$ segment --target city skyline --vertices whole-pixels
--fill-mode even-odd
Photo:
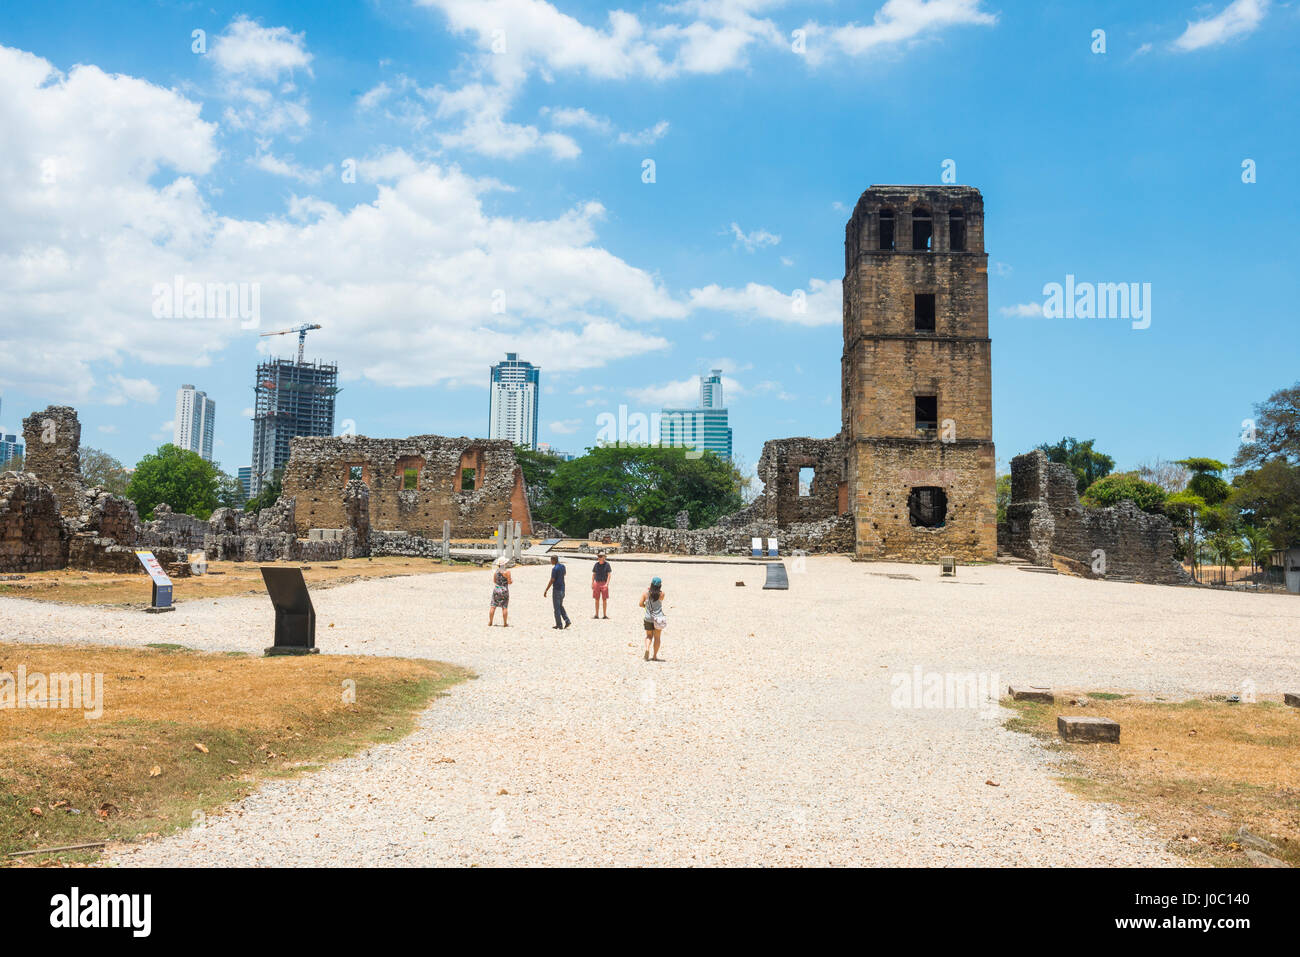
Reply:
[[[465,5],[445,0],[351,7],[345,16],[294,2],[251,14],[236,5],[109,12],[86,2],[55,1],[11,10],[0,28],[0,65],[13,184],[0,201],[9,236],[0,251],[21,267],[0,273],[0,322],[11,345],[0,357],[0,382],[12,413],[67,402],[82,410],[87,442],[131,465],[173,435],[173,383],[198,380],[222,409],[212,455],[229,473],[248,463],[249,367],[288,350],[258,338],[264,330],[330,317],[311,350],[341,361],[339,415],[367,435],[482,432],[483,369],[510,349],[546,369],[536,440],[577,451],[595,444],[598,417],[625,404],[645,414],[694,402],[696,370],[722,368],[737,458],[752,464],[771,434],[831,435],[839,422],[842,240],[854,200],[873,183],[964,183],[979,187],[994,211],[986,225],[997,460],[1067,435],[1093,439],[1123,467],[1199,454],[1230,460],[1255,403],[1296,374],[1288,349],[1249,350],[1251,341],[1289,341],[1288,303],[1300,279],[1280,266],[1300,254],[1293,231],[1278,230],[1259,251],[1206,237],[1250,233],[1293,204],[1285,174],[1299,154],[1295,126],[1273,120],[1300,92],[1289,63],[1300,9],[1259,3],[1249,18],[1171,0],[1097,14],[1052,6],[1002,9],[980,0],[921,5],[765,3],[730,27],[711,12],[642,4],[626,11],[649,39],[638,55],[597,3],[526,0]],[[1150,322],[1042,311],[1050,288],[1139,288]],[[1134,427],[1139,392],[1186,397],[1153,427]],[[956,90],[971,103],[1001,102],[998,112],[952,110]],[[1250,301],[1249,337],[1224,325]],[[556,59],[565,37],[583,37],[580,58]],[[1204,136],[1204,116],[1223,117],[1212,141]],[[1035,84],[1022,83],[1021,64],[1034,64]],[[53,21],[84,24],[79,31],[50,30]],[[1212,380],[1213,401],[1193,393]],[[493,49],[497,29],[514,41]]]

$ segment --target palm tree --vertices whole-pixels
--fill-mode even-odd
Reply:
[[[1268,532],[1264,529],[1256,526],[1246,525],[1241,529],[1252,564],[1252,575],[1266,566],[1267,561],[1272,551],[1272,543]]]

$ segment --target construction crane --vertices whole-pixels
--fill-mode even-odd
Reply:
[[[294,333],[298,333],[298,347],[297,362],[299,365],[303,364],[305,339],[306,333],[311,330],[321,329],[323,327],[318,324],[303,324],[293,328],[260,334],[261,338],[262,337]]]

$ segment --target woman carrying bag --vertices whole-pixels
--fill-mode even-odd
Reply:
[[[644,660],[661,660],[658,656],[661,640],[661,634],[667,623],[663,610],[664,595],[661,578],[654,576],[648,590],[643,593],[639,604],[645,611],[644,621],[645,641]]]

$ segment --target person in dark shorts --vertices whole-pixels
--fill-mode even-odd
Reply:
[[[662,630],[667,624],[663,611],[664,595],[661,578],[654,576],[648,590],[643,594],[639,604],[645,611],[644,623],[645,635],[644,659],[658,661]]]
[[[558,556],[551,556],[552,571],[550,579],[544,591],[544,595],[551,593],[555,618],[555,629],[562,629],[570,626],[571,622],[563,606],[565,591],[566,566],[559,562]]]
[[[592,582],[592,588],[595,605],[595,613],[592,618],[608,618],[607,611],[609,592],[609,583],[612,576],[612,566],[608,563],[604,552],[599,552],[597,562],[593,565]],[[602,598],[604,602],[604,613],[602,616]]]

